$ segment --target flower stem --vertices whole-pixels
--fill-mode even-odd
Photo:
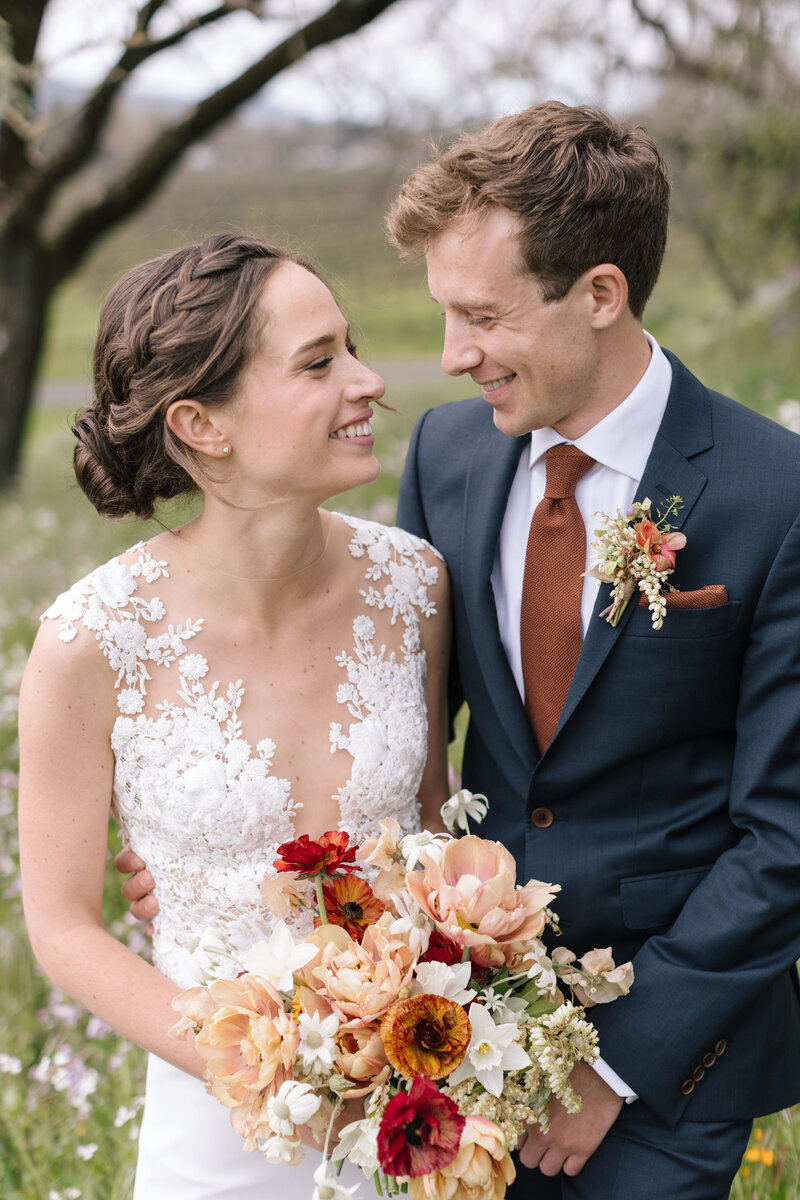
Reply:
[[[377,1169],[374,1173],[374,1179],[376,1191],[379,1196],[383,1196],[383,1192],[380,1181],[380,1173]]]
[[[322,883],[322,874],[318,873],[314,878],[318,910],[321,924],[325,925],[329,924],[325,907]]]

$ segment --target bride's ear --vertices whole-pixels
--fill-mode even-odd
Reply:
[[[192,399],[178,399],[169,406],[165,419],[168,426],[178,439],[191,449],[199,453],[218,458],[225,456],[230,450],[229,440],[218,422],[216,411]]]

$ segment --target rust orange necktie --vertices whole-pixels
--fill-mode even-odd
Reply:
[[[594,464],[594,460],[573,445],[562,443],[548,450],[545,457],[546,481],[544,496],[535,509],[530,526],[525,558],[520,629],[525,706],[540,753],[544,752],[553,735],[581,649],[580,607],[586,558],[586,533],[583,519],[575,497],[575,486]]]

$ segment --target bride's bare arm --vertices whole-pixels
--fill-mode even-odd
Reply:
[[[426,764],[419,792],[422,827],[434,832],[446,832],[439,808],[449,797],[447,755],[448,733],[447,690],[448,669],[451,649],[451,616],[449,578],[443,563],[430,554],[430,563],[439,567],[439,582],[429,592],[436,605],[436,615],[421,620],[420,633],[427,660],[426,698],[428,719],[428,751]]]
[[[170,1000],[180,989],[111,936],[103,922],[101,904],[107,849],[107,834],[114,765],[109,736],[115,715],[112,677],[106,661],[83,630],[69,647],[59,641],[56,623],[47,621],[39,631],[26,671],[20,698],[20,761],[19,822],[23,902],[29,934],[37,960],[55,983],[124,1036],[199,1078],[203,1065],[191,1042],[171,1039],[168,1031],[177,1019]]]

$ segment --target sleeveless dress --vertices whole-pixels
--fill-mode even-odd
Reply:
[[[168,614],[158,595],[158,581],[169,576],[169,566],[140,543],[124,556],[101,566],[60,596],[43,616],[60,622],[59,638],[71,642],[82,626],[93,633],[115,676],[118,711],[111,738],[115,761],[112,808],[125,843],[145,860],[155,880],[160,907],[153,936],[153,965],[182,988],[195,985],[191,952],[209,929],[234,953],[240,953],[270,932],[275,918],[260,905],[259,884],[271,869],[276,845],[293,837],[295,805],[289,782],[270,773],[276,745],[266,736],[253,747],[244,739],[238,713],[246,690],[243,681],[219,680],[203,653],[203,620],[195,614]],[[405,834],[419,831],[418,790],[426,759],[425,655],[419,637],[420,621],[436,612],[427,591],[439,578],[426,543],[398,529],[339,515],[349,527],[349,552],[365,566],[349,645],[335,657],[342,676],[335,699],[343,720],[329,724],[330,752],[345,751],[351,759],[349,779],[337,792],[341,827],[357,842],[378,832],[379,820],[394,816]],[[260,1153],[247,1153],[226,1112],[198,1080],[150,1054],[134,1200],[266,1200],[271,1196],[311,1198],[320,1155],[311,1149],[297,1167],[268,1163]],[[365,1183],[358,1195],[369,1195],[373,1185],[347,1163],[340,1184]]]

